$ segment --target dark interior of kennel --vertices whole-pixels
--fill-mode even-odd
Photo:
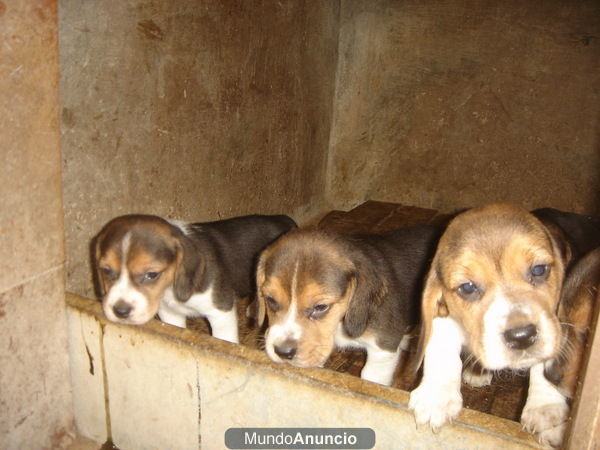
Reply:
[[[435,225],[444,226],[452,216],[436,210],[402,205],[386,202],[368,201],[349,211],[332,211],[325,215],[315,226],[321,229],[347,234],[368,233],[381,233],[405,226],[424,225]],[[491,386],[476,388],[463,384],[462,389],[464,403],[466,407],[518,422],[526,396],[528,379],[527,375],[507,371],[495,373]],[[365,362],[366,353],[356,350],[342,350],[334,352],[326,364],[326,368],[340,372],[347,373],[358,377]],[[407,391],[414,389],[418,383],[418,375],[413,371],[417,339],[413,339],[408,352],[403,352],[392,386]],[[252,318],[248,318],[246,314],[247,299],[238,310],[240,325],[240,343],[256,348],[262,348],[262,335]],[[188,320],[190,328],[205,333],[209,332],[206,321],[200,319]]]

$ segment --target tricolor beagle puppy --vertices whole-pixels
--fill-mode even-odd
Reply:
[[[563,342],[560,355],[554,361],[548,361],[545,365],[545,374],[548,379],[557,385],[559,389],[567,398],[572,399],[576,392],[578,378],[583,367],[586,345],[597,312],[600,289],[600,248],[597,248],[578,261],[568,275],[564,283],[558,311],[558,316],[563,326]]]
[[[257,273],[257,286],[259,323],[268,315],[269,326],[265,335],[266,352],[273,361],[284,362],[300,367],[322,367],[335,347],[354,347],[366,349],[367,359],[360,378],[390,386],[402,347],[401,342],[418,323],[419,309],[419,291],[440,231],[434,227],[410,227],[379,235],[346,236],[317,230],[298,230],[287,234],[266,249],[260,256]]]
[[[134,325],[146,323],[157,314],[166,323],[185,328],[187,317],[205,317],[209,321],[213,337],[238,343],[236,301],[253,292],[255,263],[260,251],[281,235],[296,226],[293,220],[286,216],[248,216],[207,223],[180,223],[149,215],[126,215],[114,219],[107,223],[96,237],[93,244],[95,264],[105,316],[111,321]]]
[[[410,395],[409,407],[414,411],[417,424],[429,424],[434,431],[458,416],[462,407],[461,384],[461,351],[468,351],[484,369],[529,369],[530,377],[528,397],[520,419],[525,429],[537,433],[540,441],[557,445],[561,440],[568,409],[564,396],[544,376],[544,363],[556,357],[561,345],[561,328],[556,315],[564,274],[563,256],[551,233],[529,212],[511,204],[492,204],[463,212],[453,219],[441,238],[425,284],[422,301],[422,321],[419,354],[424,367],[422,382]],[[481,386],[491,382],[491,373],[485,372],[479,376],[468,370],[462,375],[465,382]]]

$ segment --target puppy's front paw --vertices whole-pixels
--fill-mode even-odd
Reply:
[[[544,404],[526,404],[521,417],[521,423],[526,431],[536,434],[541,444],[557,447],[561,445],[566,427],[566,422],[568,418],[569,410],[568,406],[564,400],[559,402]]]
[[[557,448],[562,445],[565,434],[567,427],[567,423],[565,422],[554,427],[549,429],[542,432],[537,435],[538,440],[542,445],[546,445],[551,446]]]
[[[413,410],[417,426],[429,423],[433,432],[437,432],[445,423],[450,422],[457,417],[462,408],[463,401],[461,393],[455,387],[446,385],[435,386],[422,384],[410,393],[409,409]]]
[[[465,370],[462,374],[462,378],[463,382],[473,387],[482,387],[490,385],[493,377],[492,373],[488,371],[484,371],[481,373],[476,373],[469,370]]]

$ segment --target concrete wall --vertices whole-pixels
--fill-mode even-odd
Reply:
[[[189,220],[211,220],[249,213],[287,213],[302,221],[324,210],[325,171],[337,55],[338,7],[336,2],[186,1],[169,2],[148,0],[92,2],[60,0],[62,135],[68,290],[92,296],[88,259],[88,242],[106,221],[118,214],[142,212]]]
[[[357,377],[324,369],[301,369],[271,362],[263,351],[233,344],[155,321],[139,327],[123,326],[107,322],[98,303],[67,293],[71,359],[77,426],[83,435],[100,443],[108,437],[116,447],[124,450],[179,449],[223,449],[225,432],[230,428],[243,427],[364,427],[373,429],[376,435],[376,449],[478,449],[499,448],[524,449],[540,448],[533,436],[521,430],[520,424],[464,408],[454,424],[445,426],[437,435],[425,428],[417,430],[412,412],[407,409],[408,393],[361,380]]]
[[[92,296],[88,259],[88,241],[105,221],[120,213],[143,212],[191,220],[211,220],[240,214],[285,212],[303,221],[329,207],[346,209],[369,198],[447,210],[495,200],[514,201],[527,207],[552,206],[577,212],[600,213],[600,73],[596,64],[600,56],[600,21],[596,1],[481,2],[358,0],[335,2],[184,1],[172,2],[146,0],[97,2],[61,0],[60,17],[63,164],[68,290]]]
[[[64,299],[64,259],[58,112],[58,65],[56,5],[54,1],[13,0],[0,2],[0,193],[0,325],[0,449],[17,449],[64,448],[73,437],[73,413],[67,351],[67,332]]]
[[[577,211],[598,212],[599,175],[598,118],[600,18],[595,1],[469,2],[366,1],[310,2],[108,0],[101,3],[60,0],[61,105],[58,109],[57,3],[52,0],[0,0],[0,135],[2,139],[0,233],[0,349],[0,448],[64,447],[72,437],[73,410],[67,366],[64,306],[64,232],[66,236],[67,277],[70,290],[92,296],[88,265],[88,241],[105,221],[120,213],[147,212],[186,219],[207,220],[254,212],[287,212],[302,221],[328,206],[345,207],[369,198],[447,209],[497,199],[516,201],[530,207],[548,205]],[[58,117],[62,126],[62,162],[59,147]],[[64,231],[61,171],[64,182]]]
[[[335,117],[331,139],[328,191],[333,203],[340,209],[371,199],[398,202],[445,210],[497,200],[515,201],[527,207],[552,206],[578,212],[600,213],[600,69],[600,17],[597,0],[571,2],[558,0],[483,2],[437,0],[433,1],[341,0],[339,63],[335,99]]]

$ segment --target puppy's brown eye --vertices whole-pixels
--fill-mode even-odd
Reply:
[[[104,266],[100,268],[100,269],[106,279],[112,279],[116,278],[116,274],[110,267]]]
[[[329,311],[330,307],[330,305],[326,304],[316,304],[311,308],[309,313],[309,317],[313,319],[317,319],[322,317]]]
[[[142,276],[142,282],[150,283],[155,281],[160,277],[161,273],[157,272],[150,271],[145,273]]]
[[[460,285],[456,290],[457,294],[462,298],[467,301],[475,301],[479,299],[481,295],[481,291],[479,287],[473,282],[469,281]]]
[[[264,298],[267,305],[273,312],[276,312],[280,309],[280,305],[273,297],[269,296],[265,296]]]
[[[529,281],[534,285],[538,285],[544,282],[548,278],[550,271],[550,266],[546,264],[539,264],[531,267],[530,270]]]

